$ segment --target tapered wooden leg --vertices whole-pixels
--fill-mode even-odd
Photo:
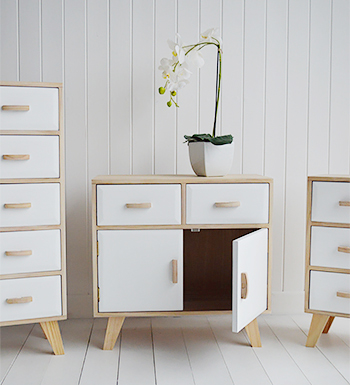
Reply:
[[[260,336],[257,319],[254,319],[251,323],[246,326],[245,329],[249,338],[250,342],[252,347],[260,347],[262,346]]]
[[[314,347],[316,344],[330,317],[326,315],[314,314],[312,318],[312,319],[307,339],[306,346],[309,347]]]
[[[56,321],[49,321],[47,322],[41,322],[40,325],[44,333],[52,348],[55,355],[62,355],[64,354],[64,350],[61,335],[59,328],[58,322]]]
[[[113,349],[125,319],[125,317],[110,317],[108,320],[103,349],[104,350],[111,350]]]
[[[327,334],[328,333],[331,326],[335,318],[334,316],[330,316],[322,332],[323,334]]]

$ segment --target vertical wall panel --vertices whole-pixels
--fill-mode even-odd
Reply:
[[[88,191],[90,191],[90,183],[87,173],[87,151],[86,70],[86,0],[65,1],[65,27],[64,31],[65,39],[64,63],[65,67],[64,89],[65,99],[65,127],[66,149],[66,197],[67,219],[67,260],[68,282],[68,294],[71,298],[75,296],[86,296],[91,290],[91,271],[89,233],[89,227],[90,221],[88,216],[90,204],[88,197]],[[68,301],[69,315],[78,312],[70,305],[71,301]]]
[[[242,98],[243,90],[243,60],[244,54],[243,50],[244,34],[244,0],[232,2],[231,0],[223,0],[223,54],[221,98],[222,118],[222,135],[231,134],[234,138],[234,158],[231,173],[236,174],[242,173],[242,142],[243,120],[243,102]]]
[[[17,0],[1,0],[0,5],[0,34],[1,45],[0,50],[1,54],[0,61],[0,80],[15,81],[19,80],[18,75],[18,36],[18,17]]]
[[[41,43],[41,0],[19,0],[19,48],[20,52],[19,59],[19,81],[42,81]]]
[[[128,0],[111,0],[110,3],[110,102],[110,137],[111,171],[112,174],[131,174],[131,115],[132,111],[131,74],[132,42],[131,30],[132,2]]]
[[[272,222],[274,226],[273,231],[273,280],[273,291],[281,291],[283,283],[283,268],[284,226],[285,180],[284,175],[285,171],[286,127],[286,101],[287,95],[286,84],[287,76],[286,72],[287,66],[287,34],[288,0],[268,0],[267,5],[267,23],[266,78],[266,131],[265,164],[264,174],[274,178],[274,190],[273,213]]]
[[[288,78],[287,130],[286,176],[285,231],[285,254],[284,291],[302,291],[304,286],[305,237],[307,181],[307,134],[308,88],[309,22],[309,2],[302,0],[289,0],[289,23]]]
[[[44,0],[42,3],[42,80],[45,82],[62,82],[63,78],[62,45],[62,32],[63,28],[62,11],[63,5],[62,0]]]
[[[349,58],[350,54],[350,32],[349,28],[350,20],[350,4],[348,0],[333,0],[332,60],[331,65],[332,70],[331,77],[330,126],[330,156],[329,173],[350,174],[350,121],[349,117],[350,107],[350,62]]]
[[[177,131],[178,135],[177,144],[177,174],[193,174],[189,159],[188,150],[188,145],[184,143],[184,135],[191,135],[199,132],[199,116],[198,109],[199,105],[198,88],[198,84],[199,70],[192,70],[192,74],[189,80],[191,82],[185,88],[179,91],[178,96],[179,109],[177,111]],[[182,38],[184,45],[189,44],[193,44],[197,42],[199,38],[199,0],[178,0],[178,31]]]
[[[264,120],[265,98],[265,20],[266,6],[265,1],[257,0],[245,1],[245,43],[244,48],[245,52],[244,65],[244,112],[243,153],[243,173],[255,173],[262,174],[264,161]]]
[[[311,0],[310,19],[310,64],[309,95],[309,137],[308,160],[308,171],[309,175],[328,174],[329,127],[329,110],[330,84],[331,22],[331,0],[320,0],[316,2]]]
[[[165,104],[169,99],[169,92],[161,96],[157,91],[159,87],[164,85],[165,80],[161,76],[161,72],[158,68],[160,64],[160,60],[165,57],[170,59],[172,55],[169,47],[167,43],[168,38],[173,41],[175,40],[176,25],[175,24],[177,16],[175,12],[176,10],[176,0],[169,1],[157,0],[155,4],[156,17],[155,22],[155,93],[155,144],[154,148],[155,166],[154,170],[156,174],[172,174],[176,173],[176,146],[177,142],[176,119],[176,106],[169,107]]]
[[[133,0],[133,100],[133,174],[153,174],[154,125],[154,69],[155,65],[154,60],[154,0]]]

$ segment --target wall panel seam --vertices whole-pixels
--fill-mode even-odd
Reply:
[[[43,33],[43,29],[42,6],[42,0],[38,0],[39,6],[38,5],[39,17],[39,53],[40,57],[39,66],[40,66],[39,71],[39,76],[41,83],[43,80]]]
[[[329,71],[330,69],[329,78],[329,87],[328,104],[329,102],[328,111],[328,139],[328,175],[330,172],[331,156],[331,115],[332,111],[331,107],[332,103],[332,72],[333,56],[332,58],[333,50],[333,0],[331,0],[330,8],[330,42],[329,63]]]

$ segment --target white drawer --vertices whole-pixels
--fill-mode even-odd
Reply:
[[[316,271],[311,271],[310,280],[309,309],[323,311],[346,314],[350,314],[350,298],[343,298],[340,293],[350,294],[350,274]]]
[[[0,233],[0,274],[8,274],[25,273],[60,270],[61,268],[61,244],[60,229],[54,230],[28,231],[6,232]]]
[[[178,184],[165,184],[161,185],[97,185],[97,225],[148,225],[177,224],[181,224],[181,186]]]
[[[208,224],[263,223],[268,223],[269,217],[269,184],[265,183],[239,184],[187,184],[186,189],[186,224]]]
[[[311,231],[310,265],[319,266],[339,268],[350,269],[350,229],[346,228],[326,227],[312,226]]]
[[[350,202],[350,183],[346,182],[320,182],[313,182],[312,189],[312,203],[311,220],[318,222],[345,223],[350,223],[350,206],[341,206],[339,202]]]
[[[59,97],[57,88],[29,87],[2,86],[0,89],[0,130],[59,130]],[[20,110],[22,111],[11,110],[11,106],[29,106],[29,110]]]
[[[0,321],[12,321],[26,319],[33,319],[37,318],[58,316],[62,315],[61,276],[50,276],[48,277],[41,277],[0,280]],[[16,303],[20,298],[25,303]],[[9,302],[16,302],[14,303],[7,303]]]
[[[60,187],[59,183],[39,183],[37,184],[6,184],[0,185],[0,227],[18,226],[60,225]]]
[[[0,138],[0,178],[59,178],[59,136],[22,136],[2,135]]]

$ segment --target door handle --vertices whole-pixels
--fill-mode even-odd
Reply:
[[[241,273],[241,299],[246,299],[248,294],[248,281],[247,274],[245,273]]]
[[[174,259],[173,261],[172,259],[172,281],[174,284],[178,283],[178,261]]]

